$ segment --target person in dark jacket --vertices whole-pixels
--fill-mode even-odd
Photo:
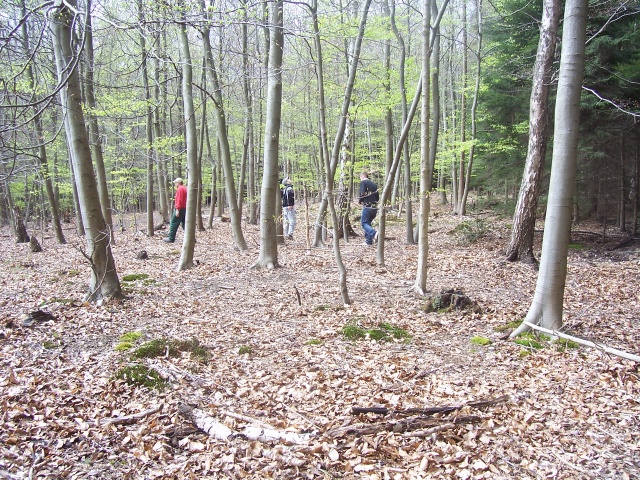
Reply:
[[[368,173],[363,171],[360,175],[359,202],[363,207],[361,217],[361,223],[365,236],[365,244],[372,245],[377,239],[378,232],[371,226],[371,223],[377,215],[377,208],[379,197],[377,185],[368,178]]]
[[[291,179],[284,179],[284,188],[282,192],[283,223],[284,236],[289,239],[293,239],[293,235],[296,223],[296,216],[294,192]]]

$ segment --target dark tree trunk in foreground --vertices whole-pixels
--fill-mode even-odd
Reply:
[[[555,52],[560,15],[560,7],[559,0],[545,0],[537,55],[534,70],[530,107],[529,145],[517,206],[514,214],[512,234],[506,253],[507,261],[514,261],[520,260],[524,262],[537,263],[533,251],[534,232],[541,179],[543,171],[547,145],[548,117],[548,102],[552,69]]]

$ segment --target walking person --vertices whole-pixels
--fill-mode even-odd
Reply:
[[[363,207],[361,217],[361,224],[364,231],[366,245],[372,245],[377,239],[378,232],[371,226],[371,223],[377,215],[377,208],[379,197],[377,185],[368,178],[368,173],[363,171],[360,175],[359,202]]]
[[[174,243],[177,230],[181,224],[183,231],[185,230],[186,203],[187,197],[187,190],[183,183],[182,178],[178,177],[173,182],[176,188],[174,210],[170,224],[168,235],[163,241],[169,243]]]
[[[294,192],[291,179],[287,178],[284,182],[284,188],[282,192],[283,223],[284,236],[289,239],[293,239],[293,235],[296,223],[296,216]]]

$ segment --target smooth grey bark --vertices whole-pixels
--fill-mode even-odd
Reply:
[[[154,62],[154,78],[155,82],[154,89],[154,97],[156,106],[154,110],[154,132],[156,140],[163,138],[164,124],[166,114],[163,106],[167,97],[167,88],[162,73],[164,73],[164,67],[161,67],[160,60],[160,56],[163,54],[162,47],[158,47],[162,50],[156,52]],[[158,193],[160,201],[160,207],[163,223],[168,223],[170,220],[170,205],[168,183],[166,169],[166,160],[158,147],[154,149],[157,167],[158,187]],[[164,36],[162,37],[158,34],[155,39],[156,45],[162,45],[161,40],[164,44]]]
[[[55,195],[52,178],[48,165],[47,152],[44,141],[44,129],[42,123],[42,117],[37,105],[33,106],[34,114],[33,118],[38,152],[39,171],[44,183],[47,198],[51,215],[51,221],[58,244],[66,244],[66,240],[62,228],[60,219],[59,206]],[[25,56],[27,59],[31,56],[28,33],[28,22],[24,21],[22,24],[22,31]],[[36,99],[35,88],[35,81],[32,64],[30,61],[24,70],[31,89],[34,93],[34,100]],[[23,18],[27,18],[26,0],[21,0],[21,6]]]
[[[145,23],[143,4],[142,0],[137,0],[138,19],[140,27],[139,40],[141,57],[142,75],[146,111],[145,120],[146,146],[145,151],[147,168],[146,197],[146,203],[147,235],[150,237],[154,236],[154,221],[153,217],[154,211],[154,167],[153,144],[153,114],[151,106],[151,95],[147,59]]]
[[[461,145],[457,176],[457,200],[455,204],[454,212],[459,215],[466,215],[466,207],[463,201],[463,195],[465,184],[466,147],[467,111],[467,95],[468,57],[468,42],[467,5],[466,1],[462,1],[462,38],[461,42],[462,56],[460,98],[460,143]]]
[[[264,135],[264,157],[263,178],[261,192],[260,225],[260,250],[259,257],[251,268],[262,268],[273,269],[279,266],[278,262],[277,231],[276,226],[279,215],[277,208],[277,200],[280,195],[278,180],[278,163],[282,100],[282,67],[284,42],[283,19],[283,0],[276,0],[270,3],[270,20],[269,55],[267,87],[266,121]]]
[[[423,296],[426,292],[428,248],[428,218],[430,210],[430,193],[431,187],[429,183],[431,178],[430,169],[430,157],[429,153],[430,145],[430,81],[431,77],[430,66],[431,49],[430,42],[431,10],[431,0],[423,0],[422,57],[422,71],[421,75],[422,83],[421,128],[420,190],[420,205],[418,229],[418,257],[415,282],[412,290]]]
[[[356,38],[352,46],[350,55],[345,54],[350,59],[348,63],[348,78],[345,87],[340,115],[329,163],[325,160],[325,166],[327,165],[331,168],[326,171],[327,176],[334,178],[339,159],[340,151],[348,117],[357,70],[360,57],[362,42],[364,35],[371,0],[365,0],[362,7],[361,17]],[[324,192],[322,200],[320,204],[316,222],[314,240],[314,246],[319,247],[323,245],[322,234],[322,230],[327,209],[329,202],[329,196],[334,193],[327,187]]]
[[[540,267],[533,300],[525,319],[526,322],[554,330],[558,330],[562,327],[563,300],[567,271],[567,257],[570,235],[573,200],[577,167],[581,89],[584,72],[586,27],[588,0],[567,0],[565,7],[558,87],[555,108],[553,154]],[[510,335],[516,336],[530,328],[524,323]]]
[[[459,210],[461,215],[466,214],[466,206],[471,182],[475,148],[475,143],[477,135],[477,117],[478,97],[480,88],[480,84],[482,43],[482,0],[476,0],[475,8],[476,14],[476,25],[477,29],[476,33],[477,39],[476,64],[475,83],[471,109],[471,144],[469,148],[469,154],[466,169],[466,173]]]
[[[431,67],[432,89],[432,103],[433,107],[432,122],[430,144],[430,171],[431,177],[428,184],[433,185],[433,180],[435,168],[435,163],[439,136],[441,112],[440,105],[440,86],[439,81],[440,59],[440,27],[438,21],[433,27],[433,31],[434,39],[432,45],[433,46]],[[432,0],[431,13],[437,17],[438,11],[436,1]]]
[[[245,104],[245,131],[244,146],[248,169],[247,178],[247,199],[249,214],[249,223],[253,225],[257,224],[258,219],[257,215],[256,186],[255,155],[254,139],[253,116],[253,102],[251,84],[251,74],[249,65],[248,44],[248,37],[247,26],[249,22],[248,15],[248,5],[246,0],[242,0],[241,5],[243,6],[242,43],[243,69],[243,96]]]
[[[84,254],[91,266],[91,278],[87,301],[97,301],[111,297],[122,297],[120,285],[111,248],[111,236],[102,213],[95,175],[91,157],[91,152],[82,105],[78,69],[70,68],[74,63],[74,53],[72,49],[72,26],[76,20],[73,13],[77,7],[76,0],[69,0],[61,6],[55,8],[52,13],[51,29],[59,82],[66,82],[66,89],[61,89],[61,101],[68,146],[74,166],[74,175],[83,222],[86,230],[86,250]]]
[[[540,186],[543,173],[548,137],[548,107],[551,78],[561,11],[560,0],[544,0],[539,41],[533,75],[532,91],[530,96],[529,123],[529,137],[527,155],[517,203],[513,219],[513,226],[509,243],[506,252],[507,261],[515,261],[520,260],[537,264],[533,251],[534,234]]]
[[[216,66],[214,62],[210,40],[210,30],[209,26],[206,22],[201,28],[204,50],[207,62],[207,68],[211,74],[211,79],[213,88],[212,99],[214,104],[217,127],[217,136],[219,144],[221,157],[221,164],[224,172],[225,188],[233,237],[236,248],[242,251],[247,250],[247,247],[242,230],[242,216],[238,206],[236,189],[229,143],[227,132],[227,126],[221,87]],[[202,12],[206,14],[207,10],[205,5],[204,0],[200,0],[200,5]]]
[[[181,2],[183,10],[183,17],[182,22],[178,24],[179,34],[179,42],[182,65],[182,96],[184,107],[184,115],[186,150],[188,178],[186,214],[185,219],[185,231],[180,260],[176,270],[180,271],[191,268],[193,264],[195,241],[197,198],[199,191],[199,178],[197,142],[197,131],[193,98],[192,73],[192,62],[187,32],[187,25],[184,11],[185,5]]]

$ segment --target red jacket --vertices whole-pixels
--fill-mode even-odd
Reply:
[[[175,198],[175,209],[180,210],[186,209],[187,191],[186,187],[182,184],[177,187]]]

